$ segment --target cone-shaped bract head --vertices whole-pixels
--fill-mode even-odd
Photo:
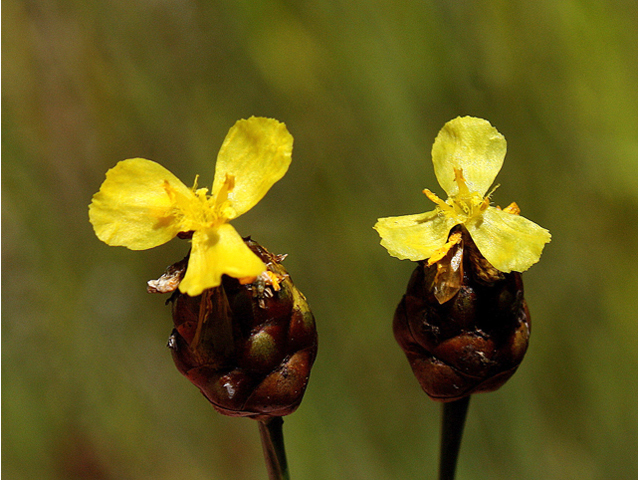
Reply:
[[[404,351],[422,388],[432,399],[445,402],[459,399],[474,393],[493,391],[503,385],[515,372],[526,352],[530,333],[530,316],[524,297],[521,275],[515,272],[503,273],[492,267],[481,255],[464,227],[455,227],[450,238],[457,232],[459,239],[442,258],[431,265],[422,260],[413,273],[406,292],[395,313],[393,327],[396,339]]]
[[[292,413],[302,400],[317,351],[317,337],[314,318],[304,296],[294,285],[280,261],[283,257],[271,254],[253,240],[246,240],[247,245],[267,265],[267,272],[250,284],[243,284],[237,279],[224,276],[222,286],[206,290],[200,296],[192,297],[176,291],[171,299],[175,327],[169,342],[175,363],[179,371],[196,385],[219,413],[231,416],[246,416],[258,419]]]

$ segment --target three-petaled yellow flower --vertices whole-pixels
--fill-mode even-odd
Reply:
[[[503,272],[523,272],[539,260],[544,246],[552,238],[548,231],[518,214],[519,210],[514,203],[504,210],[491,206],[488,191],[501,168],[506,154],[506,140],[487,120],[471,117],[457,118],[447,123],[439,133],[432,148],[432,159],[437,180],[448,196],[445,202],[425,188],[424,193],[437,205],[436,209],[426,213],[379,219],[374,227],[382,238],[381,243],[393,257],[415,261],[430,259],[436,261],[444,255],[449,245],[447,241],[450,230],[457,225],[463,225],[482,254],[492,266]]]
[[[206,289],[219,286],[223,274],[249,282],[266,270],[265,264],[247,247],[242,238],[228,222],[238,217],[253,207],[287,171],[291,161],[293,139],[284,124],[272,119],[253,117],[237,122],[229,131],[218,154],[211,194],[204,188],[197,188],[197,176],[193,188],[189,188],[170,172],[155,162],[140,158],[124,160],[108,171],[100,190],[93,197],[89,210],[90,220],[99,239],[112,246],[124,246],[134,250],[144,250],[164,244],[181,233],[192,232],[191,249],[187,271],[179,286],[180,291],[195,297]]]

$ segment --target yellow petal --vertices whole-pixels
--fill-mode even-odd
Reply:
[[[187,271],[179,287],[180,291],[190,296],[200,295],[203,291],[220,285],[223,273],[235,278],[255,277],[261,274],[266,268],[265,264],[249,249],[232,225],[226,223],[217,228],[211,228],[195,231],[192,240],[192,248],[190,254]]]
[[[506,140],[489,122],[483,119],[472,117],[459,117],[446,123],[437,136],[432,149],[432,159],[438,182],[451,198],[460,190],[455,180],[454,168],[462,169],[463,176],[470,191],[485,194],[494,181],[502,166],[506,151]]]
[[[545,244],[551,240],[551,236],[548,231],[531,221],[521,216],[502,211],[494,207],[488,207],[482,214],[470,220],[465,225],[482,255],[497,269],[506,273],[513,271],[522,272],[526,270],[539,260]]]
[[[218,155],[212,192],[214,198],[228,181],[227,176],[233,177],[235,184],[229,195],[230,204],[229,219],[236,218],[251,208],[264,196],[274,183],[283,177],[290,165],[293,145],[293,139],[284,124],[273,119],[253,117],[246,120],[240,120],[231,128],[225,139]]]
[[[385,247],[391,255],[400,259],[408,259],[414,261],[423,260],[430,257],[447,242],[449,232],[457,222],[450,217],[438,213],[442,211],[438,208],[430,212],[419,214],[403,216],[382,218],[378,220],[374,227],[381,237],[381,245]]]
[[[169,188],[177,195],[186,199],[195,198],[192,192],[174,175],[156,162],[140,158],[123,160],[107,172],[106,177],[99,191],[93,197],[89,209],[90,220],[99,239],[112,246],[124,246],[134,250],[143,250],[163,244],[174,238],[181,229],[183,217],[175,207],[175,200],[167,193]]]

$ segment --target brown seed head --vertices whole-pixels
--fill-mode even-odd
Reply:
[[[191,297],[176,290],[170,299],[175,327],[169,341],[176,368],[195,385],[220,413],[231,416],[246,416],[258,419],[292,413],[300,404],[309,379],[310,371],[317,352],[317,337],[314,318],[304,296],[296,287],[280,262],[284,257],[270,253],[256,242],[249,239],[245,242],[267,266],[267,271],[250,284],[243,284],[236,279],[224,275],[222,286],[203,291],[198,297]]]
[[[405,353],[422,388],[432,399],[445,402],[459,399],[474,393],[493,391],[503,385],[515,372],[526,352],[530,333],[530,316],[524,296],[521,274],[514,272],[506,274],[495,269],[482,257],[467,231],[457,226],[451,233],[462,232],[462,237],[445,256],[430,266],[427,261],[421,261],[412,274],[406,293],[396,309],[393,326],[396,339]],[[462,271],[451,267],[462,251]]]

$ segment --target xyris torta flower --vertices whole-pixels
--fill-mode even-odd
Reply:
[[[250,283],[267,270],[265,264],[247,245],[229,222],[252,208],[287,171],[291,161],[293,139],[284,124],[272,119],[252,117],[237,122],[229,131],[218,154],[211,194],[205,188],[197,188],[197,177],[193,187],[189,188],[164,167],[150,160],[136,158],[122,161],[109,171],[98,193],[94,195],[89,210],[90,220],[99,239],[112,246],[124,246],[133,250],[143,250],[161,245],[179,235],[192,235],[192,244],[187,271],[179,286],[180,291],[191,296],[200,295],[203,291],[220,285],[223,273],[244,283]]]
[[[501,272],[523,272],[538,261],[545,244],[549,242],[551,237],[548,231],[529,220],[516,214],[519,210],[515,204],[503,210],[490,205],[490,195],[486,194],[502,166],[506,151],[506,140],[487,120],[470,117],[458,117],[445,125],[439,133],[432,148],[432,160],[438,182],[448,195],[447,201],[443,201],[426,188],[424,192],[438,207],[427,213],[379,219],[375,226],[382,239],[381,243],[394,257],[416,261],[444,256],[448,250],[447,241],[451,229],[457,225],[464,225],[481,253],[491,265]]]
[[[429,190],[423,192],[438,206],[428,213],[379,219],[375,226],[382,239],[381,243],[393,257],[418,261],[405,293],[396,310],[393,322],[394,335],[407,357],[414,373],[424,391],[434,400],[448,402],[462,399],[474,393],[493,391],[504,384],[517,369],[526,352],[530,334],[530,313],[525,301],[521,273],[539,260],[542,250],[551,237],[548,231],[519,215],[519,209],[514,202],[503,210],[491,205],[488,191],[502,165],[506,150],[506,140],[487,120],[465,117],[449,121],[438,134],[432,149],[432,158],[437,179],[449,196],[444,202]]]

